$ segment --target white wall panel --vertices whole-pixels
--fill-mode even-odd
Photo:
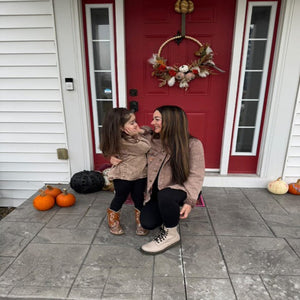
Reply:
[[[0,172],[0,186],[2,180],[17,181],[26,181],[30,184],[31,181],[41,181],[41,177],[43,179],[43,183],[44,182],[65,183],[69,181],[69,173],[67,172],[15,172]]]
[[[52,123],[39,123],[39,127],[38,125],[37,127],[35,123],[1,123],[0,132],[5,133],[3,132],[19,133],[23,132],[24,133],[54,133],[62,133],[62,135],[65,131],[65,128],[63,123],[56,123],[58,124]]]
[[[44,101],[40,102],[28,101],[0,101],[0,111],[21,111],[26,112],[24,111],[33,112],[61,112],[61,102],[55,101]]]
[[[1,15],[0,20],[0,28],[34,28],[53,27],[53,16],[51,15],[30,15],[26,16],[22,15],[17,18],[14,16],[9,15],[5,16],[6,15]]]
[[[65,171],[68,166],[67,167],[67,162],[65,163],[61,163],[61,162],[54,164],[56,163],[48,163],[42,162],[44,163],[28,162],[16,162],[12,163],[4,162],[0,162],[0,167],[2,171],[26,172],[27,172],[28,168],[30,167],[31,172],[65,172]]]
[[[0,81],[0,89],[38,89],[42,90],[47,89],[59,89],[59,80],[56,78],[47,78],[43,79],[37,78],[31,78],[17,79],[19,78],[9,79],[10,78],[5,79],[1,78]]]
[[[25,54],[6,54],[2,56],[0,56],[0,66],[12,66],[12,67],[16,65],[19,66],[56,66],[57,62],[56,54],[55,53],[51,54],[33,54],[27,53]]]
[[[49,90],[43,89],[45,90],[0,90],[0,99],[3,100],[30,100],[34,101],[53,100],[57,101],[57,100],[61,101],[61,95],[59,90]]]
[[[62,106],[61,102],[57,101],[5,101],[0,101],[0,111],[7,111],[7,112],[11,111],[34,112],[61,112]]]
[[[23,29],[17,28],[10,28],[8,29],[0,29],[0,41],[24,41],[29,40],[33,41],[46,40],[52,40],[56,37],[54,37],[54,33],[52,28],[33,28],[35,29],[27,28]]]
[[[23,143],[33,142],[36,143],[45,143],[49,142],[56,143],[63,143],[65,140],[65,135],[63,134],[43,134],[35,133],[37,134],[25,133],[0,133],[0,144],[1,142],[5,142],[12,143],[10,142]]]
[[[67,142],[65,128],[65,123],[58,65],[58,59],[52,0],[30,1],[0,1],[0,205],[19,205],[34,193],[46,183],[67,183],[70,178],[70,168],[68,160],[58,160],[56,152],[58,148],[67,148]]]
[[[1,153],[0,160],[0,162],[10,162],[13,164],[16,162],[25,162],[44,163],[44,162],[51,163],[57,163],[61,162],[57,159],[56,152],[50,153],[23,153],[19,152],[21,153]],[[30,167],[32,166],[28,165],[28,169],[31,171]]]
[[[0,2],[0,16],[3,15],[25,15],[44,14],[50,14],[51,16],[52,12],[51,1],[39,1],[27,2],[12,1],[8,2]]]
[[[0,78],[41,78],[45,77],[48,78],[57,78],[58,76],[58,71],[56,66],[48,66],[50,67],[39,66],[29,67],[31,66],[13,67],[13,66],[9,68],[6,66],[1,67],[0,65]]]
[[[294,116],[291,128],[290,136],[289,145],[287,153],[285,166],[284,173],[284,177],[286,181],[291,182],[296,182],[300,177],[300,83],[299,83],[297,96],[295,105],[295,109]],[[299,7],[300,9],[300,4]]]
[[[38,113],[33,113],[27,112],[21,113],[15,112],[0,112],[0,122],[13,122],[17,123],[22,122],[39,123],[43,123],[47,122],[52,123],[58,123],[56,122],[62,123],[64,122],[63,115],[62,113],[46,113],[42,112]]]
[[[53,149],[61,148],[65,148],[67,144],[61,143],[63,144],[55,143],[49,143],[49,141],[46,142],[48,143],[41,143],[40,141],[37,143],[26,143],[28,144],[22,143],[15,143],[17,142],[11,143],[6,142],[2,144],[1,145],[1,151],[2,153],[7,152],[20,152],[24,153],[27,152],[37,152],[41,153],[46,152],[51,152],[55,151]]]
[[[27,41],[26,42],[20,41],[15,41],[11,42],[0,42],[0,54],[13,53],[54,53],[56,52],[56,48],[55,43],[54,41],[33,41],[35,42]]]

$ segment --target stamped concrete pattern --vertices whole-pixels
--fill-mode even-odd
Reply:
[[[114,193],[102,191],[84,195],[71,191],[78,197],[74,207],[64,208],[55,207],[48,211],[42,212],[35,210],[32,205],[33,196],[0,221],[0,299],[99,299],[158,300],[162,299],[247,300],[300,300],[300,197],[289,194],[281,195],[274,195],[263,189],[215,188],[204,187],[203,193],[206,207],[195,207],[187,220],[180,221],[179,230],[182,238],[180,244],[162,254],[154,256],[142,254],[139,247],[155,235],[155,231],[144,237],[135,236],[134,207],[129,204],[124,205],[121,212],[121,221],[126,233],[121,236],[112,236],[107,228],[106,211]]]

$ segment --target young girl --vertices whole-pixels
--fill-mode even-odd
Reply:
[[[108,175],[110,180],[113,180],[115,191],[115,195],[107,211],[108,217],[108,225],[112,234],[119,235],[123,234],[124,232],[120,224],[120,210],[130,193],[135,207],[136,235],[145,235],[149,232],[142,227],[140,221],[140,211],[143,206],[144,196],[146,185],[147,163],[146,154],[150,148],[150,143],[139,133],[141,130],[136,122],[135,115],[125,108],[114,108],[106,113],[106,116],[103,124],[101,142],[100,148],[105,156],[113,156],[118,158],[122,161],[117,165],[113,166]]]

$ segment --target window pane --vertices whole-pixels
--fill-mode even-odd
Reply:
[[[238,130],[238,134],[236,146],[236,151],[239,152],[251,152],[252,150],[253,139],[254,133],[254,128],[239,128]]]
[[[93,42],[94,60],[94,69],[97,70],[109,70],[111,69],[110,60],[110,43],[108,42]]]
[[[267,38],[271,10],[271,6],[256,6],[258,7],[253,7],[249,37],[252,38]]]
[[[103,124],[103,122],[106,112],[110,110],[113,106],[112,101],[97,101],[97,106],[98,120],[99,126]]]
[[[92,39],[95,40],[106,40],[110,39],[109,21],[108,8],[99,8],[97,9],[91,9],[92,29]]]
[[[257,113],[258,102],[256,101],[243,101],[241,106],[240,115],[239,126],[255,126],[256,119]]]
[[[95,73],[96,95],[97,99],[112,99],[112,87],[111,76],[111,72],[99,72]]]
[[[263,68],[264,61],[265,55],[266,41],[255,41],[251,40],[253,41],[249,41],[248,51],[247,55],[246,68],[248,70],[262,70]]]
[[[243,88],[243,93],[242,98],[245,99],[258,99],[259,97],[260,90],[261,84],[262,72],[246,72],[245,75],[244,83]]]

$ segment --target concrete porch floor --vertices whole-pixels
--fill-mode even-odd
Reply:
[[[75,206],[68,208],[55,207],[47,212],[36,211],[32,205],[33,196],[0,221],[0,298],[9,299],[156,299],[181,299],[228,300],[300,299],[300,197],[289,194],[279,196],[270,194],[266,189],[210,188],[205,187],[203,192],[206,207],[195,207],[188,220],[180,222],[181,244],[162,254],[155,256],[143,255],[138,248],[154,236],[154,231],[148,237],[139,237],[135,235],[133,205],[125,205],[122,210],[122,222],[127,233],[122,236],[114,236],[109,233],[106,220],[106,209],[114,195],[110,192],[101,192],[85,195],[76,194],[77,201]]]

